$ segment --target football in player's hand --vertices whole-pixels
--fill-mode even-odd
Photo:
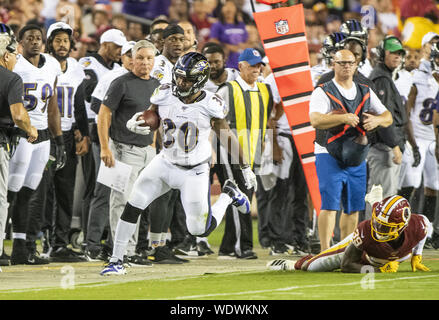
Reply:
[[[333,135],[337,134],[342,131],[343,131],[345,124],[341,124],[339,125],[328,129]],[[343,109],[335,109],[331,111],[330,114],[344,114],[347,112]]]
[[[138,120],[144,120],[145,122],[146,123],[139,125],[142,126],[149,126],[152,131],[157,130],[160,124],[160,118],[156,111],[150,110],[145,110],[141,116],[139,116]]]

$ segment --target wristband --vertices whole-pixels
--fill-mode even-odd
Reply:
[[[58,145],[64,145],[64,142],[63,137],[64,136],[60,135],[56,137],[55,138],[55,144]]]

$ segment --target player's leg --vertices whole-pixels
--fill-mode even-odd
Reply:
[[[14,237],[13,250],[11,256],[11,264],[47,264],[49,260],[39,258],[32,252],[28,252],[25,246],[26,235],[29,219],[29,201],[40,183],[44,169],[48,162],[50,150],[50,140],[44,141],[34,145],[28,143],[25,139],[21,139],[16,151],[13,157],[14,161],[10,173],[13,172],[11,179],[9,180],[12,191],[18,187],[21,182],[22,186],[17,193],[15,203],[12,209],[11,215],[13,224],[13,239]],[[42,221],[42,217],[37,221]]]
[[[77,262],[86,261],[85,257],[76,253],[67,247],[70,242],[69,234],[71,229],[71,225],[73,214],[74,195],[77,160],[75,144],[73,131],[63,131],[66,154],[67,156],[65,166],[61,169],[54,172],[53,180],[54,188],[54,196],[56,200],[55,212],[54,216],[53,249],[51,253],[51,260],[58,262]]]
[[[343,239],[350,234],[355,231],[358,221],[358,212],[365,209],[365,202],[367,178],[367,172],[366,163],[365,161],[358,166],[353,167],[349,167],[345,169],[348,173],[345,187],[343,190],[342,199],[344,211],[341,215],[339,224],[340,228],[340,239]]]
[[[155,156],[155,149],[152,147],[146,147],[142,148],[115,142],[116,141],[110,140],[110,147],[116,160],[120,161],[131,166],[132,169],[128,184],[125,192],[120,192],[115,190],[111,190],[110,197],[110,215],[109,215],[112,238],[115,239],[115,231],[118,221],[121,216],[130,195],[135,182],[141,171]],[[136,246],[138,235],[138,222],[137,224],[137,228],[129,242],[127,249],[127,254],[129,258],[135,256]]]
[[[162,174],[166,174],[167,170],[160,156],[156,156],[141,173],[134,184],[131,194],[117,225],[115,233],[115,238],[113,242],[113,253],[109,263],[101,273],[101,275],[120,274],[124,273],[121,266],[128,242],[134,232],[135,232],[138,219],[143,210],[153,201],[171,189],[164,181]]]
[[[181,200],[186,216],[186,222],[189,233],[193,235],[204,237],[211,233],[222,220],[229,205],[234,202],[239,206],[237,198],[242,196],[243,195],[234,183],[230,181],[225,183],[223,190],[215,204],[211,206],[210,195],[210,184],[208,163],[185,172],[180,188]],[[249,203],[245,204],[249,207]]]
[[[113,246],[112,241],[109,223],[109,204],[111,188],[105,185],[95,181],[90,199],[89,209],[88,225],[86,239],[87,237],[87,246],[90,251],[90,255],[94,255],[93,252],[98,248],[100,249],[100,253],[97,258],[106,259]],[[96,142],[92,142],[90,152],[94,162],[93,167],[95,171],[95,176],[97,178],[101,163],[100,154],[100,144]],[[108,235],[103,247],[101,249],[101,241],[105,230],[108,230]]]
[[[204,165],[197,167],[197,170],[194,169],[179,173],[186,176],[181,178],[182,183],[179,189],[180,191],[181,202],[186,216],[186,223],[188,231],[191,235],[202,236],[209,230],[213,230],[221,220],[224,214],[219,213],[215,218],[210,201],[210,192],[209,169],[207,164]],[[198,172],[202,172],[201,174],[197,175]]]
[[[437,192],[439,189],[439,179],[437,159],[436,160],[435,154],[436,142],[430,142],[425,153],[425,164],[423,169],[424,184],[425,190],[424,209],[423,214],[428,218],[430,222],[434,222],[436,207]]]
[[[34,149],[27,172],[25,178],[23,185],[25,187],[27,187],[33,190],[36,190],[42,178],[43,173],[46,166],[48,162],[50,154],[50,140],[46,140],[37,144]]]
[[[9,165],[8,186],[8,190],[15,193],[19,191],[23,185],[25,179],[26,173],[30,164],[30,160],[34,149],[34,145],[30,143],[24,138],[20,138],[20,140],[12,157],[10,160]]]
[[[343,183],[346,179],[346,174],[338,165],[336,160],[328,154],[316,154],[316,168],[319,181],[319,189],[322,199],[321,210],[318,219],[318,227],[321,251],[328,249],[330,245],[335,226],[337,210],[340,210],[341,197],[343,188]]]
[[[391,148],[381,143],[372,144],[367,157],[367,161],[369,170],[368,187],[368,191],[374,185],[381,185],[383,189],[383,197],[386,197],[394,195],[398,192],[398,180],[399,180],[401,165],[393,163],[393,152]],[[372,208],[368,203],[366,206],[366,219],[370,219],[371,217]]]
[[[3,253],[3,242],[5,237],[5,233],[8,213],[8,209],[9,205],[7,199],[8,185],[9,163],[9,152],[7,151],[5,146],[0,145],[0,257]]]
[[[27,218],[27,208],[20,205],[26,205],[26,200],[23,202],[19,197],[19,192],[22,188],[32,155],[34,149],[34,145],[28,143],[26,139],[21,138],[11,159],[9,165],[8,190],[9,214],[12,220],[13,242],[13,247],[11,257],[11,264],[18,264],[23,263],[23,260],[27,259],[27,253],[25,245],[26,238]],[[21,193],[26,198],[26,197],[30,198],[32,191],[25,188]]]
[[[323,251],[317,255],[312,257],[305,257],[297,262],[295,268],[299,270],[315,272],[328,272],[340,269],[343,256],[345,250],[352,240],[352,233],[345,238],[336,244],[326,250]]]

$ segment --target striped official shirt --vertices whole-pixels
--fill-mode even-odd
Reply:
[[[252,87],[243,80],[240,75],[235,81],[227,82],[227,85],[219,89],[218,93],[226,102],[229,107],[229,112],[227,118],[230,126],[232,130],[236,130],[237,136],[248,162],[252,165],[260,165],[261,147],[265,136],[267,121],[270,116],[273,106],[273,95],[271,91],[270,85],[262,83],[257,83]],[[235,102],[237,96],[232,97],[232,90],[238,90],[242,88],[243,98],[243,105]],[[250,94],[253,92],[259,92],[258,95]],[[245,113],[239,111],[245,109]]]

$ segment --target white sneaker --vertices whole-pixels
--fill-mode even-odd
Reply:
[[[290,271],[295,269],[294,268],[295,261],[283,259],[274,259],[276,260],[269,261],[266,265],[269,270],[279,271],[280,270],[286,270]]]
[[[109,262],[100,273],[100,275],[104,276],[111,275],[124,275],[127,273],[122,261],[120,260],[117,262]]]
[[[233,201],[232,204],[237,208],[239,212],[246,214],[250,213],[250,202],[247,196],[240,190],[236,184],[236,183],[229,179],[225,181],[223,188],[223,192],[230,196],[230,197]]]

